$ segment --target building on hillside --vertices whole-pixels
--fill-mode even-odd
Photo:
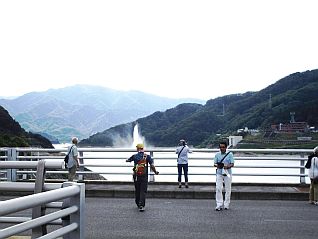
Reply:
[[[290,122],[288,123],[283,124],[283,123],[271,125],[271,129],[276,133],[287,133],[304,132],[308,132],[309,130],[309,126],[307,122],[296,122],[295,119],[295,112],[290,112]]]
[[[243,137],[241,136],[230,136],[228,137],[229,141],[229,147],[235,147],[242,139],[243,141]]]
[[[308,126],[307,122],[292,122],[288,123],[284,123],[286,124],[281,123],[279,124],[275,124],[271,125],[271,129],[276,133],[289,133],[302,132],[306,132],[309,130],[309,126]]]

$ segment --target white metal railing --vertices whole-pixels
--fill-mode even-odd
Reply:
[[[258,178],[263,177],[284,177],[288,183],[289,178],[298,179],[296,183],[305,183],[307,175],[304,166],[308,156],[312,151],[308,149],[231,149],[234,155],[235,161],[235,166],[232,171],[236,179],[250,177]],[[80,167],[77,173],[80,180],[87,180],[87,175],[94,175],[98,174],[105,175],[115,181],[130,181],[132,165],[124,162],[136,150],[129,148],[79,148],[80,162]],[[198,181],[213,181],[215,173],[213,166],[213,158],[218,149],[192,149],[193,153],[189,155],[189,176],[198,177]],[[24,148],[11,148],[7,149],[0,149],[3,153],[1,160],[15,161],[28,160],[35,161],[43,159],[49,161],[62,160],[67,150],[68,149],[46,149]],[[154,158],[156,167],[160,173],[156,178],[156,181],[170,181],[174,182],[177,174],[175,149],[169,148],[150,148],[146,151]],[[5,175],[2,180],[14,181],[13,175],[26,175],[35,174],[35,170],[25,171],[18,170],[15,172],[0,171],[0,174]],[[46,174],[67,174],[66,170],[58,171],[47,171]],[[84,171],[85,167],[92,171]],[[11,175],[11,179],[8,179],[8,175]],[[152,173],[151,177],[155,177]]]
[[[61,160],[50,161],[52,160],[40,160],[34,161],[26,160],[22,161],[18,160],[14,161],[0,161],[0,168],[7,169],[10,176],[8,178],[15,181],[17,171],[12,171],[18,169],[36,169],[36,174],[35,183],[26,182],[0,182],[0,192],[4,192],[11,191],[15,192],[28,191],[34,192],[35,194],[23,197],[0,202],[0,216],[4,216],[12,213],[19,212],[26,209],[32,209],[32,217],[0,217],[0,222],[13,223],[19,224],[0,230],[0,238],[6,238],[9,236],[16,235],[27,230],[32,229],[32,238],[57,238],[58,236],[65,235],[64,239],[73,239],[84,238],[84,216],[85,194],[85,184],[74,184],[69,182],[61,184],[45,184],[46,169],[64,169],[64,162]],[[46,224],[63,224],[63,227],[52,232],[47,232]],[[46,214],[46,208],[57,208],[63,210]],[[12,159],[12,155],[17,155],[16,150],[12,150],[8,154],[8,159]],[[55,202],[55,200],[63,200],[63,202]]]
[[[49,239],[57,238],[61,236],[65,236],[62,238],[77,239],[84,239],[84,218],[85,196],[85,184],[69,183],[63,183],[63,188],[56,189],[49,191],[12,199],[0,202],[0,222],[11,223],[19,223],[17,224],[0,230],[0,238],[5,238],[19,234],[28,230],[40,227],[47,224],[64,225],[64,226],[46,234],[35,237],[38,233],[32,231],[32,238]],[[6,215],[37,207],[43,207],[44,204],[47,207],[52,207],[59,208],[60,210],[38,217],[32,219],[31,217],[3,217]],[[24,187],[21,184],[14,186],[15,183],[9,183],[12,190],[16,190]],[[0,190],[6,190],[9,185],[4,185],[7,183],[0,183]],[[55,200],[64,200],[64,203],[56,203]],[[25,186],[29,184],[25,182]]]

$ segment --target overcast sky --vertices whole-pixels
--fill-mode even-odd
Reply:
[[[78,84],[98,85],[121,90],[138,90],[162,96],[175,98],[188,97],[207,99],[234,93],[243,93],[247,91],[258,91],[290,74],[318,68],[318,35],[317,31],[318,15],[318,0],[211,0],[207,1],[193,0],[143,0],[92,0],[82,1],[54,0],[26,1],[0,0],[0,71],[1,87],[0,96],[16,96],[33,91],[42,91],[52,88],[58,88]]]

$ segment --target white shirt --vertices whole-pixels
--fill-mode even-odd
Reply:
[[[186,145],[184,146],[179,146],[176,150],[176,154],[179,154],[180,150],[181,152],[177,160],[178,162],[178,164],[188,164],[188,153],[192,153],[192,152],[188,146]]]
[[[309,169],[309,177],[312,179],[316,178],[317,176],[318,178],[318,157],[313,157],[311,160],[311,167]]]

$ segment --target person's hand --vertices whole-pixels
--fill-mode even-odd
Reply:
[[[159,171],[156,171],[155,174],[158,175],[159,173]]]
[[[126,162],[130,162],[127,158]]]

